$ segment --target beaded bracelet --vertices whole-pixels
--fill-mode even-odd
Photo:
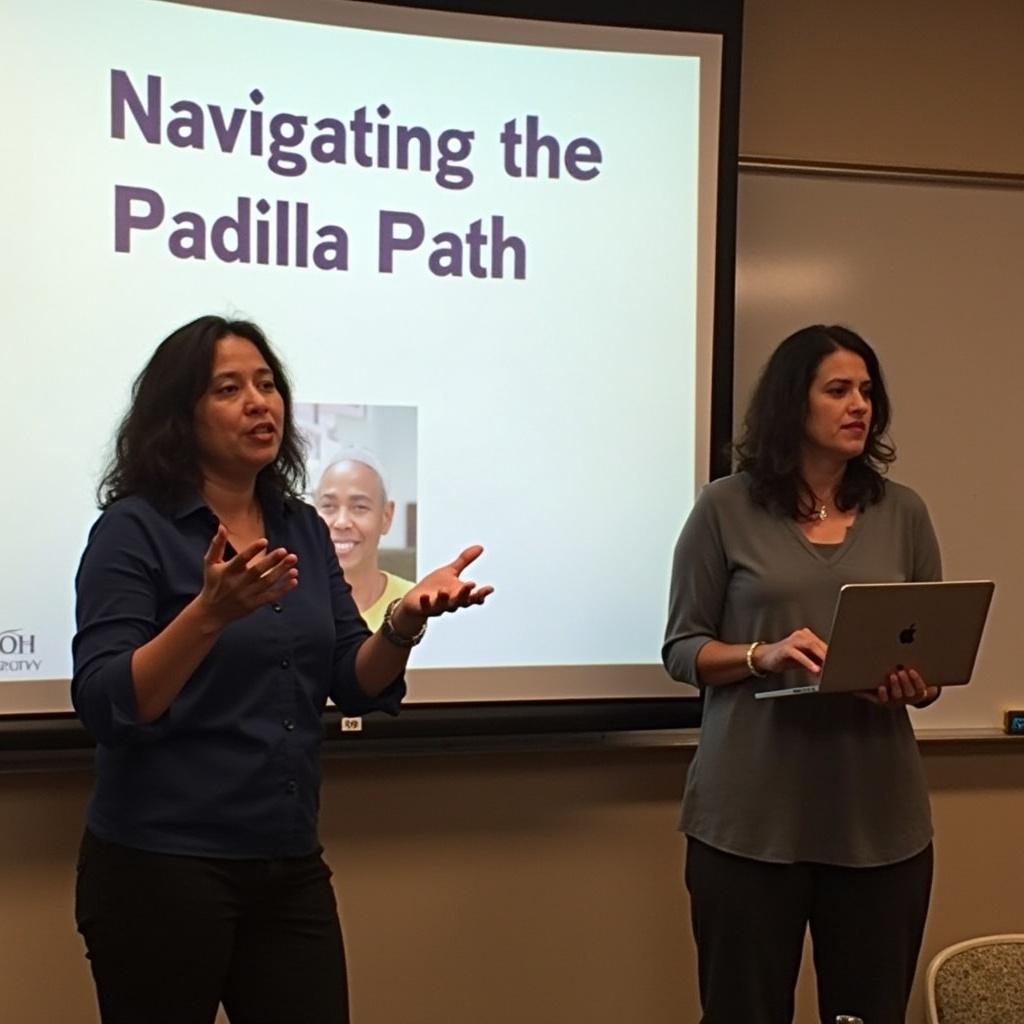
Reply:
[[[398,632],[393,623],[393,616],[402,599],[399,597],[390,602],[385,611],[381,628],[386,639],[395,646],[405,649],[418,645],[425,634],[427,626],[426,620],[417,633],[411,636]]]

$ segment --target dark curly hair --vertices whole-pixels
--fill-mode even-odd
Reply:
[[[197,319],[175,330],[160,344],[132,386],[130,405],[118,428],[112,454],[96,491],[101,510],[129,495],[142,495],[161,508],[167,509],[201,486],[200,460],[194,425],[195,406],[209,386],[217,342],[231,334],[254,344],[272,372],[283,401],[284,413],[281,444],[275,461],[261,470],[256,480],[260,492],[296,498],[305,487],[304,442],[295,427],[292,414],[291,388],[286,372],[262,331],[254,323],[209,315]]]
[[[796,519],[812,516],[815,500],[801,474],[801,452],[809,401],[809,391],[822,359],[841,348],[862,357],[872,382],[872,415],[863,453],[849,460],[834,501],[840,510],[865,507],[882,499],[885,485],[884,474],[896,451],[887,434],[892,412],[879,362],[869,343],[851,330],[838,326],[815,325],[801,329],[782,341],[767,362],[751,398],[740,437],[736,443],[737,469],[749,473],[753,500],[759,505]]]

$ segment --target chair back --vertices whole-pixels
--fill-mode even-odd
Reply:
[[[1024,934],[1003,934],[972,939],[951,946],[939,952],[930,963],[926,977],[928,1024],[1010,1024],[1024,1021]]]

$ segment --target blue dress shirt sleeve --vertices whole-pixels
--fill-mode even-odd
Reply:
[[[159,630],[156,576],[159,571],[148,540],[145,524],[128,502],[109,509],[93,527],[75,579],[77,632],[73,642],[74,671],[71,690],[72,702],[83,723],[99,742],[109,745],[148,741],[159,738],[169,726],[170,710],[153,723],[139,723],[130,663],[135,649],[151,640]]]

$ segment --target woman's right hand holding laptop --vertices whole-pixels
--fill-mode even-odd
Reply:
[[[854,692],[856,696],[875,704],[896,708],[908,705],[915,706],[923,706],[934,702],[941,693],[941,687],[928,685],[915,669],[898,668],[889,674],[887,683],[874,689]]]

